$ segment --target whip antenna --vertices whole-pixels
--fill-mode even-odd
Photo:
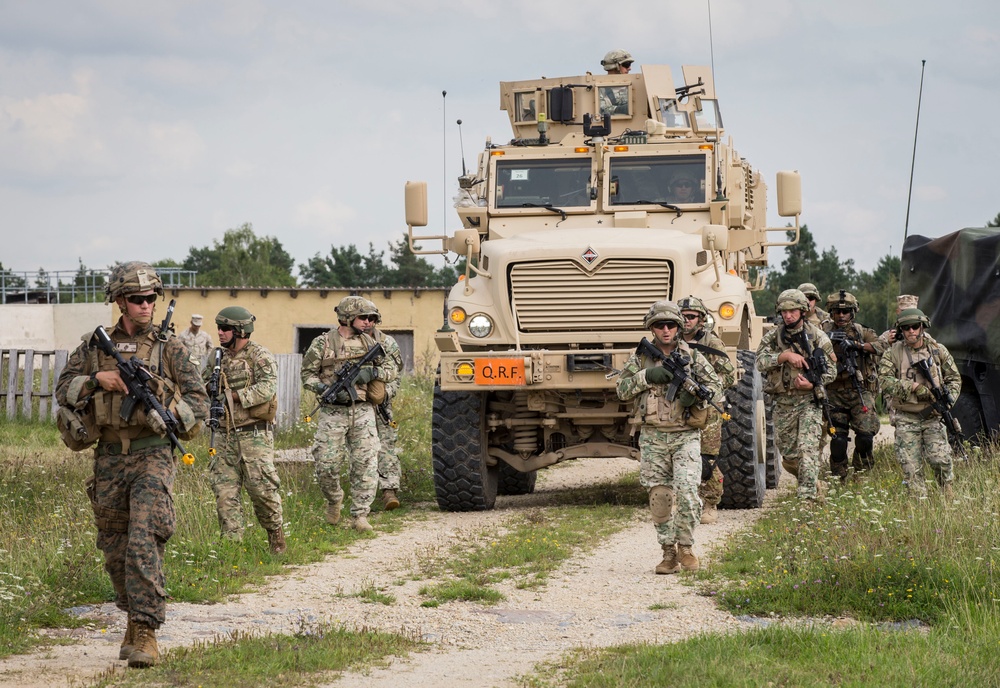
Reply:
[[[443,212],[442,217],[442,229],[446,234],[447,214],[447,165],[446,142],[446,100],[447,90],[442,90],[442,116],[443,132],[442,139],[443,157],[442,178],[443,182],[442,189]]]
[[[920,112],[922,97],[922,89],[923,85],[926,60],[921,60],[921,74],[919,90],[913,150],[911,161],[911,170],[910,175],[906,214],[904,226],[904,242],[908,233],[908,226],[910,214],[910,203],[911,203],[916,151]]]
[[[464,143],[461,130],[462,120],[458,118],[457,125],[459,130],[460,144],[460,149],[462,161],[462,174],[464,178],[467,174],[464,156]]]

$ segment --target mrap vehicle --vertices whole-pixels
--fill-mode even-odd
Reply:
[[[696,296],[704,302],[739,374],[737,385],[726,393],[731,420],[725,422],[719,464],[724,476],[723,508],[760,507],[766,487],[775,487],[780,468],[754,358],[765,324],[755,312],[751,292],[764,286],[762,277],[751,283],[750,269],[767,266],[768,248],[797,242],[802,186],[797,172],[777,173],[778,215],[795,218],[794,227],[766,228],[766,183],[726,139],[709,67],[684,66],[678,83],[667,65],[643,65],[639,73],[577,76],[500,83],[501,109],[507,111],[515,138],[503,145],[487,140],[474,171],[461,177],[455,206],[463,227],[452,234],[417,235],[413,228],[427,226],[427,183],[407,181],[405,195],[410,247],[415,253],[454,253],[465,259],[465,272],[447,298],[445,324],[435,336],[441,363],[434,392],[432,453],[437,501],[442,510],[493,509],[497,494],[525,494],[534,490],[536,470],[569,459],[589,457],[639,457],[638,428],[632,403],[617,399],[615,378],[644,335],[643,316],[653,302]],[[416,242],[440,240],[441,249],[419,249]],[[768,242],[769,232],[781,232],[780,242]]]

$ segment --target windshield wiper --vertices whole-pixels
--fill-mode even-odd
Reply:
[[[678,206],[664,202],[644,200],[634,200],[636,201],[620,202],[616,205],[646,204],[657,205],[664,208],[672,210],[676,212],[676,217],[680,217],[683,212]]]
[[[561,220],[564,221],[567,216],[566,212],[560,208],[554,207],[551,203],[545,204],[539,204],[526,202],[521,204],[521,207],[542,208],[561,215]]]

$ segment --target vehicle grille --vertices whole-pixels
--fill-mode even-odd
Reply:
[[[519,326],[521,332],[601,330],[618,331],[642,329],[642,320],[651,303],[670,297],[672,283],[670,262],[629,259],[610,259],[591,271],[570,260],[523,263],[514,265],[510,272],[511,292]]]

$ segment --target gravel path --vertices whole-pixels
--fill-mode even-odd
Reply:
[[[422,558],[447,551],[449,545],[504,522],[526,506],[544,507],[557,491],[605,481],[638,469],[636,463],[626,459],[576,460],[539,473],[537,492],[531,495],[499,498],[495,511],[453,514],[430,510],[400,531],[356,542],[343,554],[313,565],[293,567],[260,590],[218,605],[169,604],[167,623],[158,635],[161,651],[236,631],[293,632],[304,622],[333,621],[352,627],[411,633],[426,639],[432,648],[359,674],[345,674],[330,686],[446,688],[453,686],[512,686],[514,676],[530,672],[537,662],[554,659],[569,648],[646,641],[659,644],[705,632],[723,632],[747,625],[697,594],[684,575],[656,576],[652,571],[660,556],[653,529],[645,515],[586,555],[575,558],[551,575],[546,586],[535,591],[500,587],[507,600],[497,607],[455,601],[436,608],[421,607],[418,590],[426,582],[409,580]],[[0,686],[39,687],[87,685],[97,674],[125,664],[116,659],[125,623],[124,615],[109,603],[84,611],[90,627],[52,634],[73,637],[78,642],[0,661]],[[758,517],[763,510],[721,511],[718,523],[697,528],[695,550],[704,564],[710,564],[713,550]],[[397,598],[391,606],[367,603],[352,595],[371,584]],[[765,511],[778,493],[792,487],[786,474],[778,491],[768,491]]]

